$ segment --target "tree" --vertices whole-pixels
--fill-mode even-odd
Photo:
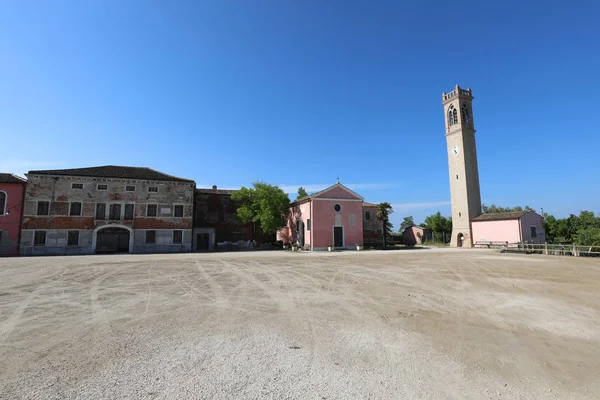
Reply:
[[[570,214],[569,217],[558,219],[551,215],[547,215],[544,220],[544,228],[547,240],[552,243],[573,243],[583,245],[600,245],[600,216],[595,216],[593,212],[587,211],[581,211],[579,215]]]
[[[500,207],[493,204],[489,206],[482,204],[482,213],[502,213],[506,212],[529,211],[534,211],[535,213],[535,209],[533,209],[527,205],[524,207],[519,206],[511,207]]]
[[[596,227],[589,227],[578,230],[574,237],[574,242],[579,245],[594,246],[600,246],[600,228]]]
[[[389,215],[393,213],[393,208],[389,202],[383,202],[378,204],[376,213],[377,219],[383,221],[383,247],[386,248],[387,244],[387,235],[391,235],[393,226],[389,221]]]
[[[308,194],[304,188],[303,187],[299,187],[298,189],[297,196],[296,200],[300,199],[304,197],[308,196]]]
[[[426,227],[431,228],[433,232],[444,233],[450,233],[452,230],[452,221],[450,217],[446,217],[441,215],[440,211],[436,211],[438,212],[425,218],[425,223]]]
[[[425,218],[424,226],[431,229],[436,240],[441,240],[447,232],[449,235],[452,231],[452,221],[451,217],[444,217],[438,210],[438,212]]]
[[[237,211],[237,217],[243,223],[259,223],[263,232],[268,233],[274,233],[285,224],[286,217],[289,213],[290,205],[290,200],[286,193],[278,187],[261,182],[255,182],[252,188],[243,187],[232,195],[232,199],[240,201],[241,205]]]
[[[404,217],[403,221],[401,224],[398,232],[401,233],[405,230],[404,229],[408,228],[412,226],[415,226],[415,224],[413,216],[407,216],[409,217]]]

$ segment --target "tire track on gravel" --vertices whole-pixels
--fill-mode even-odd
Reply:
[[[223,287],[207,272],[205,267],[197,259],[196,264],[197,268],[210,288],[214,296],[213,302],[218,304],[222,304],[226,306],[226,307],[230,307],[230,301],[223,291]]]
[[[0,324],[0,346],[4,344],[14,329],[18,324],[23,314],[33,300],[42,292],[52,284],[52,282],[49,282],[39,286],[33,291],[22,301],[20,303],[16,310],[10,315],[7,320]]]

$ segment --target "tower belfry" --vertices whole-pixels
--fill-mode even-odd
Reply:
[[[473,96],[470,88],[465,90],[456,85],[455,89],[442,95],[442,102],[444,109],[448,158],[450,183],[452,218],[453,227],[452,231],[451,246],[473,246],[472,238],[471,220],[481,214],[481,201],[477,159],[474,122],[473,118],[472,105]]]

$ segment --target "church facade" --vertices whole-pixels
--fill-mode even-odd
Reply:
[[[278,239],[286,243],[296,243],[302,248],[309,250],[325,250],[330,246],[339,249],[355,249],[357,245],[364,245],[365,225],[371,226],[375,218],[373,204],[365,203],[362,197],[339,182],[317,193],[299,199],[292,203],[287,223],[278,233]]]

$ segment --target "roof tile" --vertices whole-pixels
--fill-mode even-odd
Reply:
[[[0,183],[12,183],[23,184],[27,182],[27,180],[11,173],[0,173]]]
[[[145,167],[117,166],[110,165],[106,166],[101,166],[69,169],[49,170],[41,170],[29,171],[29,174],[36,175],[74,176],[109,178],[132,179],[158,181],[193,182],[193,180],[177,177],[170,175]]]
[[[486,213],[482,214],[477,217],[473,218],[472,221],[485,221],[506,220],[519,219],[524,215],[533,211],[519,211],[515,212],[491,213]]]

